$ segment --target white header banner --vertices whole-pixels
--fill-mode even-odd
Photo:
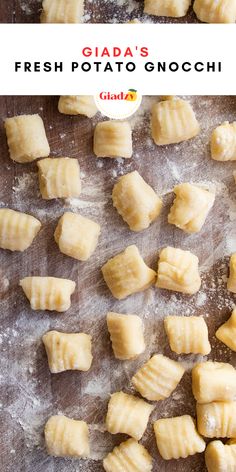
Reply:
[[[236,95],[236,59],[235,55],[236,25],[144,24],[101,25],[91,24],[70,25],[22,24],[0,24],[1,49],[0,54],[0,95],[75,95],[109,93],[119,93],[130,89],[136,90],[143,95],[208,95]]]

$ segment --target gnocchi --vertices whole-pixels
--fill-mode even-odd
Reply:
[[[103,466],[106,472],[122,472],[127,470],[130,472],[152,472],[152,459],[145,447],[133,439],[128,439],[128,440],[115,447],[112,452],[107,455],[103,461]]]
[[[97,246],[100,233],[100,225],[93,221],[78,214],[70,212],[66,212],[59,220],[54,236],[55,240],[58,245],[61,252],[66,255],[81,261],[87,261],[94,252]]]
[[[168,247],[161,250],[159,260],[156,285],[157,287],[184,293],[191,295],[196,293],[199,289],[201,285],[201,281],[198,268],[198,257],[190,252],[171,247]]]
[[[44,429],[46,446],[48,454],[57,457],[71,457],[84,458],[88,457],[90,452],[89,443],[89,433],[87,424],[83,421],[75,420],[62,415],[57,415],[50,417],[45,426],[45,431]]]
[[[132,383],[137,391],[146,399],[152,401],[158,401],[169,397],[175,389],[180,381],[185,371],[181,364],[166,357],[160,354],[156,354],[149,361],[142,366],[132,378]]]
[[[236,309],[234,309],[231,316],[216,332],[215,336],[227,346],[234,351],[236,351]]]
[[[5,119],[5,127],[10,156],[12,160],[21,163],[27,163],[41,157],[47,157],[50,153],[50,149],[45,130],[43,120],[38,114],[32,115],[21,115]]]
[[[91,342],[91,336],[83,333],[63,333],[56,331],[49,331],[42,338],[47,353],[49,368],[52,373],[59,373],[68,370],[73,370],[88,371],[90,368],[92,363]]]
[[[164,323],[165,330],[170,344],[171,350],[178,354],[191,354],[189,353],[207,355],[211,352],[211,347],[208,338],[208,329],[203,317],[199,316],[169,316],[165,318]]]
[[[60,158],[49,158],[41,160],[37,163],[39,171],[39,182],[42,198],[48,200],[56,198],[74,198],[79,197],[81,191],[80,168],[77,159],[62,157]]]
[[[58,107],[59,112],[63,114],[70,115],[84,115],[88,117],[89,118],[91,118],[96,115],[96,114],[98,110],[95,103],[93,96],[61,96],[59,100]]]
[[[34,217],[30,215],[16,211],[6,208],[0,208],[0,247],[3,249],[7,249],[13,251],[23,251],[29,248],[39,231],[40,231],[41,225],[40,221]]]
[[[214,402],[202,404],[197,403],[197,425],[199,433],[208,438],[220,437],[225,438],[236,438],[236,402],[226,402],[220,401],[218,402]]]
[[[163,459],[168,460],[172,459],[185,458],[193,454],[204,452],[206,444],[202,437],[198,434],[193,418],[187,414],[183,416],[168,418],[164,418],[157,420],[154,424],[154,429],[158,450]]]
[[[227,283],[227,289],[231,292],[236,293],[236,253],[233,253],[230,258],[229,277]]]
[[[20,285],[29,301],[32,309],[35,310],[46,310],[62,312],[66,311],[70,308],[71,304],[70,296],[74,293],[76,285],[73,281],[67,279],[51,277],[43,277],[35,276],[33,277],[26,277],[20,281]]]
[[[211,155],[212,159],[219,161],[225,161],[236,160],[236,121],[232,123],[225,122],[216,128],[213,132],[211,136]],[[235,9],[236,7],[236,0],[235,1]]]
[[[236,371],[231,364],[209,361],[196,364],[192,371],[192,386],[193,394],[198,403],[208,403],[216,401],[229,401],[236,400]]]
[[[210,23],[235,23],[236,19],[236,0],[195,0],[193,6],[194,11],[198,19],[203,22]]]
[[[132,231],[141,231],[149,227],[150,224],[159,216],[162,206],[162,201],[155,192],[144,180],[138,172],[134,171],[123,176],[119,179],[118,183],[114,186],[112,194],[113,205]]]
[[[186,15],[191,3],[191,0],[145,0],[144,13],[151,15],[173,17],[177,18],[182,17]]]
[[[171,99],[158,102],[153,106],[151,122],[152,136],[156,145],[164,145],[178,143],[195,137],[200,132],[200,127],[193,110],[191,106],[187,101],[180,99]]]
[[[94,154],[98,157],[110,157],[114,158],[118,157],[127,158],[131,158],[132,154],[132,134],[131,127],[129,122],[114,121],[109,121],[99,122],[96,126],[94,134]]]
[[[107,261],[107,262],[102,268],[103,277],[113,296],[118,299],[123,299],[130,295],[148,288],[155,281],[156,273],[146,265],[141,256],[138,249],[135,245],[132,245],[127,247],[124,251]]]
[[[110,312],[107,315],[107,324],[110,335],[113,351],[116,358],[122,360],[128,360],[133,359],[137,357],[144,352],[145,348],[144,333],[143,324],[141,318],[135,315],[127,315]]]
[[[235,472],[236,468],[236,445],[229,442],[225,444],[218,440],[216,440],[209,443],[206,448],[205,455],[205,459],[207,470],[209,472]]]
[[[134,396],[126,394],[122,392],[115,392],[111,397],[108,406],[108,410],[106,418],[106,423],[107,431],[112,434],[116,434],[121,433],[126,434],[137,440],[141,439],[146,429],[150,415],[153,411],[154,407],[143,400]]]
[[[188,233],[192,233],[199,232],[202,228],[209,212],[214,204],[215,194],[190,183],[183,183],[175,186],[174,190],[176,197],[168,215],[168,222]]]
[[[84,0],[43,0],[42,4],[43,10],[41,16],[41,23],[81,23],[84,12]]]

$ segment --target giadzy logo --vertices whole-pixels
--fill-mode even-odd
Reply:
[[[103,91],[94,97],[96,105],[101,113],[106,116],[110,118],[117,119],[124,119],[132,115],[136,112],[140,105],[142,100],[142,97],[136,89],[131,88],[126,91]]]
[[[138,95],[137,90],[133,89],[129,89],[127,93],[123,92],[123,91],[117,94],[118,93],[105,92],[101,92],[99,96],[101,100],[119,100],[136,101],[138,97]]]

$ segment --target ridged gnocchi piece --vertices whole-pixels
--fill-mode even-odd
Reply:
[[[89,259],[94,252],[97,246],[100,233],[100,225],[93,221],[78,214],[67,212],[59,219],[54,235],[55,240],[58,245],[61,252],[66,255],[81,261],[85,261]]]
[[[173,17],[177,18],[182,17],[186,15],[191,3],[191,0],[145,0],[144,5],[144,13],[151,15],[163,16],[168,17]]]
[[[236,438],[236,402],[226,402],[220,401],[218,402],[214,402],[203,404],[197,403],[197,425],[199,433],[208,438],[220,437],[225,438]]]
[[[152,222],[159,216],[162,206],[162,201],[155,192],[144,180],[138,172],[135,171],[122,176],[114,186],[112,194],[113,205],[132,231],[141,231],[149,227]]]
[[[7,249],[13,251],[23,251],[29,248],[39,231],[41,227],[40,221],[34,217],[30,215],[16,211],[6,208],[0,208],[0,247],[3,249]]]
[[[198,403],[208,403],[216,401],[231,401],[236,400],[236,371],[232,365],[227,363],[226,363],[208,361],[206,362],[196,364],[192,370],[192,388],[194,397]]]
[[[96,126],[94,134],[94,154],[98,157],[108,157],[117,158],[115,157],[131,158],[132,154],[132,134],[131,127],[129,122],[113,121],[109,121],[99,122]]]
[[[84,0],[43,0],[42,4],[43,10],[41,16],[41,23],[81,23],[84,12]]]
[[[150,415],[153,411],[154,407],[143,400],[137,397],[120,392],[115,392],[111,397],[108,406],[108,410],[106,418],[106,423],[107,431],[112,434],[124,433],[130,436],[137,440],[141,439],[147,427]]]
[[[235,253],[231,255],[230,260],[229,273],[229,277],[227,283],[227,289],[231,292],[236,293],[236,253]]]
[[[227,346],[234,351],[236,351],[236,309],[234,309],[230,318],[222,325],[220,327],[216,332],[215,336]]]
[[[146,265],[141,256],[138,249],[134,244],[126,248],[123,252],[108,260],[106,264],[102,268],[103,277],[113,296],[118,299],[123,299],[132,294],[145,290],[155,281],[156,273]]]
[[[164,145],[178,143],[195,137],[200,132],[200,127],[190,103],[184,100],[178,98],[178,99],[165,100],[157,103],[153,106],[151,122],[152,134],[154,141],[157,145]]]
[[[219,161],[225,161],[236,160],[236,121],[232,123],[226,122],[215,128],[211,136],[211,155],[212,159]],[[236,0],[235,1],[236,6]]]
[[[140,317],[133,315],[117,314],[119,313],[109,312],[107,315],[107,325],[111,340],[112,346],[113,351],[116,358],[122,360],[128,360],[133,359],[137,357],[144,352],[146,346],[145,345],[143,323]]]
[[[90,452],[89,441],[89,431],[86,422],[72,419],[62,415],[57,415],[50,417],[45,426],[45,441],[48,454],[57,457],[68,457],[87,458]]]
[[[197,256],[188,251],[183,250],[171,247],[168,247],[161,250],[158,266],[157,279],[156,285],[157,287],[180,292],[191,295],[196,293],[200,289],[201,283],[198,266],[199,261]]]
[[[5,119],[5,127],[10,156],[12,160],[21,163],[27,163],[42,157],[47,157],[50,153],[50,149],[45,130],[43,120],[38,114],[32,115],[21,115]]]
[[[75,282],[67,279],[51,277],[45,277],[35,276],[33,277],[26,277],[20,281],[20,285],[29,301],[32,309],[35,310],[47,310],[54,311],[63,312],[69,309],[71,305],[70,297],[74,293],[76,285]]]
[[[198,19],[203,22],[210,23],[235,23],[236,19],[236,0],[195,0],[193,6],[194,11]]]
[[[59,158],[49,158],[41,160],[37,163],[39,171],[39,185],[42,198],[48,200],[56,198],[74,198],[79,197],[81,191],[80,168],[77,159],[63,157]]]
[[[87,96],[84,95],[80,96],[61,96],[59,100],[58,107],[59,112],[63,114],[70,115],[84,115],[91,118],[96,115],[98,110],[95,103],[93,96]]]
[[[215,194],[190,183],[183,183],[175,186],[174,191],[176,195],[175,199],[168,216],[168,222],[188,233],[192,233],[199,232],[202,228],[209,212],[214,204]]]
[[[132,378],[132,383],[137,391],[146,399],[152,401],[158,401],[169,397],[178,385],[185,371],[185,370],[181,364],[166,357],[160,354],[157,354],[150,358],[148,362],[143,365]]]
[[[207,355],[211,352],[211,347],[208,338],[208,329],[205,320],[200,316],[169,316],[165,318],[164,323],[165,330],[167,335],[171,350],[178,354],[191,354],[189,353]]]
[[[216,440],[209,443],[206,448],[205,455],[205,459],[207,470],[209,472],[236,472],[236,445],[227,443],[225,444],[218,440]]]
[[[154,429],[158,450],[163,459],[168,460],[173,459],[184,458],[204,451],[206,446],[205,442],[202,437],[198,433],[193,418],[187,414],[182,416],[169,418],[164,418],[157,420],[154,424]]]
[[[103,466],[106,472],[152,472],[152,459],[145,447],[133,439],[128,439],[127,441],[123,442],[118,446],[114,448],[112,452],[107,455],[103,461]]]
[[[68,370],[88,371],[91,366],[93,357],[91,351],[91,336],[84,333],[64,333],[56,331],[49,331],[42,338],[47,353],[49,368],[52,373],[59,373]]]

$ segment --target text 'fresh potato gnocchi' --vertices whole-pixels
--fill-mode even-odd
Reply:
[[[29,248],[39,231],[41,227],[40,221],[34,217],[30,215],[9,209],[5,208],[0,208],[0,247],[3,249],[7,249],[13,251],[23,251]]]
[[[165,318],[164,323],[165,330],[170,344],[171,350],[178,354],[191,354],[189,353],[206,355],[210,353],[211,347],[208,338],[208,329],[203,317],[199,316],[169,316]]]
[[[49,158],[41,160],[37,163],[39,171],[39,185],[42,198],[48,200],[56,198],[74,198],[79,197],[81,191],[80,168],[77,159],[63,157],[59,158]]]
[[[227,289],[231,292],[236,293],[236,253],[233,253],[230,258],[229,277],[227,283]]]
[[[112,344],[113,351],[116,358],[122,360],[128,360],[133,359],[137,357],[144,352],[145,348],[144,333],[143,323],[140,317],[133,315],[117,314],[119,313],[109,312],[107,315],[107,324]]]
[[[137,440],[140,440],[146,430],[150,415],[153,411],[154,407],[143,400],[137,397],[120,392],[115,392],[111,397],[108,406],[108,410],[106,418],[106,425],[108,433],[115,434],[122,433],[130,436]]]
[[[156,354],[149,361],[142,366],[132,378],[132,383],[137,391],[145,398],[151,401],[158,401],[169,397],[175,389],[180,381],[185,371],[181,364],[166,357],[160,354]]]
[[[234,309],[230,318],[222,325],[220,327],[216,332],[215,336],[227,346],[234,351],[236,351],[236,309]]]
[[[198,403],[207,403],[215,401],[232,401],[236,399],[236,371],[232,364],[208,361],[195,365],[192,371],[192,386],[193,394]]]
[[[26,296],[30,302],[31,308],[34,310],[47,310],[54,311],[63,312],[69,309],[71,305],[70,297],[74,293],[76,285],[75,282],[67,279],[51,277],[43,277],[36,276],[32,277],[27,277],[21,280],[20,284]]]
[[[84,458],[88,457],[90,452],[89,443],[89,433],[87,424],[83,421],[76,420],[60,415],[57,415],[50,417],[45,426],[45,441],[48,454],[58,457],[71,457]]]
[[[98,110],[95,103],[94,98],[93,96],[87,96],[83,95],[85,96],[61,96],[59,100],[58,107],[59,112],[63,114],[70,115],[84,115],[88,117],[88,118],[92,118],[96,114]]]
[[[191,105],[187,101],[180,99],[165,100],[157,103],[153,106],[151,122],[152,134],[154,141],[157,145],[164,145],[178,143],[195,137],[200,132],[200,128]]]
[[[230,441],[225,444],[218,440],[216,440],[209,443],[206,449],[205,454],[205,459],[207,470],[209,472],[236,472],[236,444]]]
[[[191,0],[145,0],[144,7],[144,13],[151,15],[164,16],[169,17],[173,17],[177,18],[182,17],[186,15],[191,3]]]
[[[126,470],[130,472],[152,472],[152,459],[145,447],[133,439],[128,439],[127,441],[123,442],[118,446],[114,448],[112,452],[107,455],[103,461],[103,466],[106,472],[125,472]]]
[[[236,19],[236,0],[195,0],[193,6],[194,11],[198,19],[203,22],[210,23],[235,23]]]
[[[115,157],[131,158],[132,154],[132,134],[131,127],[129,122],[113,121],[109,121],[99,122],[96,126],[94,134],[94,154],[98,157],[108,157],[117,158]]]
[[[50,331],[44,335],[42,339],[47,353],[49,368],[52,373],[57,373],[69,370],[89,371],[92,363],[91,342],[91,336],[83,333],[63,333],[56,331]]]
[[[130,295],[148,288],[155,281],[156,273],[146,265],[141,256],[138,249],[134,244],[126,248],[123,252],[110,259],[102,268],[102,273],[105,281],[114,297],[118,299],[123,299]]]
[[[201,285],[201,281],[198,268],[198,257],[189,251],[185,251],[177,248],[167,247],[161,251],[158,265],[157,280],[156,285],[157,287],[180,292],[191,295],[196,293],[199,289]]]
[[[70,212],[66,212],[59,220],[54,236],[55,240],[58,245],[61,252],[66,255],[81,261],[85,261],[89,259],[94,252],[97,246],[100,233],[100,225],[93,221],[78,214]]]
[[[41,16],[41,23],[81,23],[84,12],[84,0],[43,0],[42,4],[43,10]]]
[[[218,402],[214,402],[202,404],[197,403],[197,423],[198,431],[204,436],[208,438],[220,437],[225,438],[236,438],[236,402],[226,402],[220,401]]]
[[[212,159],[219,161],[225,161],[236,160],[236,121],[232,123],[225,122],[216,128],[213,132],[211,138],[211,155]],[[236,6],[236,0],[235,1]]]
[[[168,460],[172,459],[185,458],[193,454],[204,452],[206,444],[202,437],[198,433],[193,418],[187,414],[183,416],[168,418],[164,418],[157,420],[154,424],[154,429],[158,450],[163,459]]]
[[[214,204],[215,194],[199,187],[188,183],[183,183],[175,186],[174,190],[176,197],[168,215],[168,222],[188,233],[192,233],[199,232],[202,228],[209,212]]]
[[[159,216],[162,206],[162,201],[155,192],[144,180],[138,172],[134,171],[121,177],[116,185],[114,186],[112,194],[113,205],[126,223],[128,224],[130,229],[134,231],[140,231],[145,229]]]
[[[21,163],[27,163],[41,157],[47,157],[50,153],[50,149],[46,135],[43,120],[38,114],[32,115],[21,115],[5,119],[5,126],[10,156],[12,160]]]

